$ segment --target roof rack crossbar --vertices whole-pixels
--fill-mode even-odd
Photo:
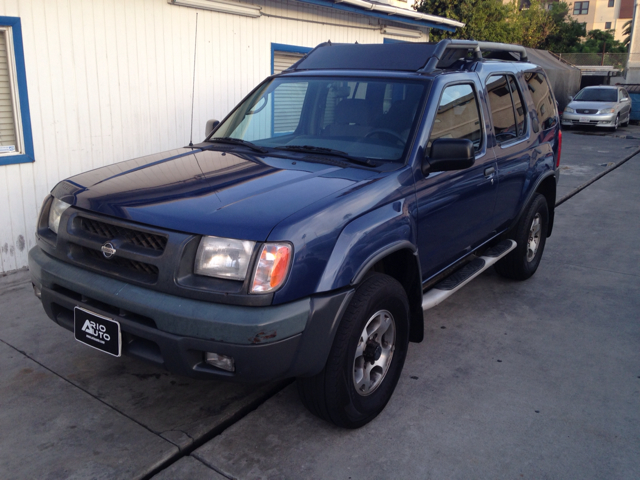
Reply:
[[[477,60],[482,59],[482,51],[500,51],[518,53],[520,56],[520,61],[528,61],[527,53],[524,47],[519,45],[507,44],[494,42],[490,42],[467,40],[444,39],[437,43],[436,49],[433,54],[424,66],[417,72],[422,73],[427,73],[432,72],[438,68],[441,60],[446,57],[447,50],[462,50],[473,51]]]
[[[528,61],[527,53],[525,47],[518,45],[509,44],[493,42],[484,42],[480,41],[478,45],[481,51],[500,51],[511,52],[520,54],[520,61]]]

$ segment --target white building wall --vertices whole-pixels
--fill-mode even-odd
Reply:
[[[27,252],[35,243],[35,222],[42,200],[58,181],[75,174],[123,160],[188,145],[190,128],[195,22],[198,11],[198,29],[193,142],[202,141],[206,119],[221,118],[259,82],[271,73],[271,43],[313,47],[326,40],[337,42],[383,43],[378,19],[304,4],[293,0],[263,0],[249,3],[261,5],[263,16],[252,18],[170,5],[164,0],[1,0],[0,16],[21,17],[27,81],[33,136],[35,163],[0,166],[0,273],[27,266]]]

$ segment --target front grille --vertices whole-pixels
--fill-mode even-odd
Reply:
[[[158,279],[159,270],[157,266],[147,263],[118,256],[115,256],[108,259],[104,257],[101,251],[78,245],[70,244],[73,259],[77,262],[94,269],[126,277],[141,282],[151,284],[156,283]]]
[[[580,114],[597,114],[598,110],[590,109],[577,109],[576,112]]]
[[[118,226],[104,222],[84,217],[80,217],[80,225],[81,229],[92,234],[103,238],[106,240],[112,240],[116,238],[121,238],[124,242],[138,247],[152,250],[159,253],[163,252],[167,244],[167,237],[161,235],[144,232],[125,227]]]

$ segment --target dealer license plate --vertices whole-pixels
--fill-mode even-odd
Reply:
[[[582,123],[588,123],[590,122],[590,118],[588,117],[579,117],[579,122]]]
[[[76,340],[89,346],[117,357],[121,357],[121,332],[119,322],[90,311],[80,307],[75,307],[74,312],[74,333]]]

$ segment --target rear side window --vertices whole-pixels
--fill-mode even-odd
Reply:
[[[526,73],[525,79],[537,113],[538,120],[543,130],[550,128],[556,125],[557,121],[557,110],[555,101],[552,94],[551,89],[547,80],[541,73]]]
[[[488,94],[488,98],[491,111],[496,139],[497,143],[502,143],[522,137],[526,134],[526,112],[525,105],[515,79],[512,75],[495,75],[488,78],[486,86]]]
[[[444,89],[438,108],[430,138],[426,148],[430,148],[432,142],[439,138],[459,138],[468,139],[473,142],[475,151],[481,150],[482,142],[482,131],[476,92],[470,84],[449,85]]]

